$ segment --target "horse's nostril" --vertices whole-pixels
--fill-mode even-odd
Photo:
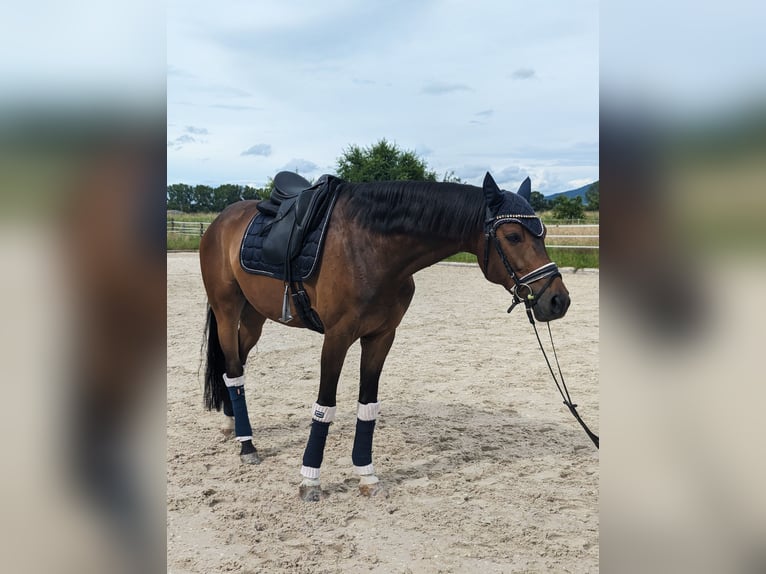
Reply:
[[[559,314],[563,314],[568,308],[570,301],[569,297],[566,295],[560,295],[556,294],[551,299],[551,308],[554,313]]]

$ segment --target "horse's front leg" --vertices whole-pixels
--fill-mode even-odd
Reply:
[[[362,352],[361,357],[359,402],[357,412],[356,430],[352,454],[352,461],[356,472],[360,477],[359,489],[361,494],[365,496],[386,496],[387,492],[380,483],[378,478],[375,474],[372,458],[372,450],[373,436],[377,418],[380,411],[380,404],[378,400],[378,389],[380,377],[384,363],[395,337],[395,329],[391,331],[361,339]]]
[[[340,336],[332,336],[328,334],[325,338],[322,351],[320,379],[320,386],[317,401],[312,407],[312,420],[310,434],[304,454],[301,472],[303,479],[299,488],[299,493],[302,500],[314,502],[319,500],[322,496],[320,481],[320,468],[322,463],[324,450],[330,425],[335,418],[337,385],[348,349],[353,341],[352,337],[346,335]]]

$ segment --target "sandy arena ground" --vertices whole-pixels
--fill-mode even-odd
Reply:
[[[232,572],[354,573],[421,573],[598,572],[598,452],[561,402],[522,308],[505,315],[511,298],[501,287],[487,283],[477,267],[437,265],[416,274],[416,296],[398,331],[381,380],[382,411],[375,434],[374,458],[377,474],[391,491],[387,499],[365,499],[358,495],[351,459],[358,387],[359,345],[351,348],[339,386],[337,419],[330,431],[321,475],[327,498],[315,505],[298,499],[299,471],[318,383],[322,335],[269,322],[246,367],[248,398],[256,445],[264,461],[258,466],[240,465],[238,444],[219,433],[223,415],[203,410],[201,378],[198,374],[206,301],[196,253],[168,254],[167,527],[168,571],[174,574]],[[585,272],[563,274],[573,300],[567,317],[552,324],[560,360],[573,397],[584,419],[598,435],[598,273]]]

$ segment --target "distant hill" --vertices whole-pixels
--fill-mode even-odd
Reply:
[[[560,192],[544,196],[548,200],[552,200],[559,196],[565,196],[569,198],[572,198],[580,196],[583,200],[583,203],[586,203],[585,198],[585,194],[590,186],[596,182],[592,182],[576,189]]]

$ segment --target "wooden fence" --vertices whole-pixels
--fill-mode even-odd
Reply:
[[[210,224],[209,222],[201,222],[177,221],[171,218],[167,220],[167,224],[166,228],[168,234],[173,234],[189,236],[201,236]]]
[[[547,229],[546,244],[547,248],[566,249],[599,249],[599,224],[546,224]]]

